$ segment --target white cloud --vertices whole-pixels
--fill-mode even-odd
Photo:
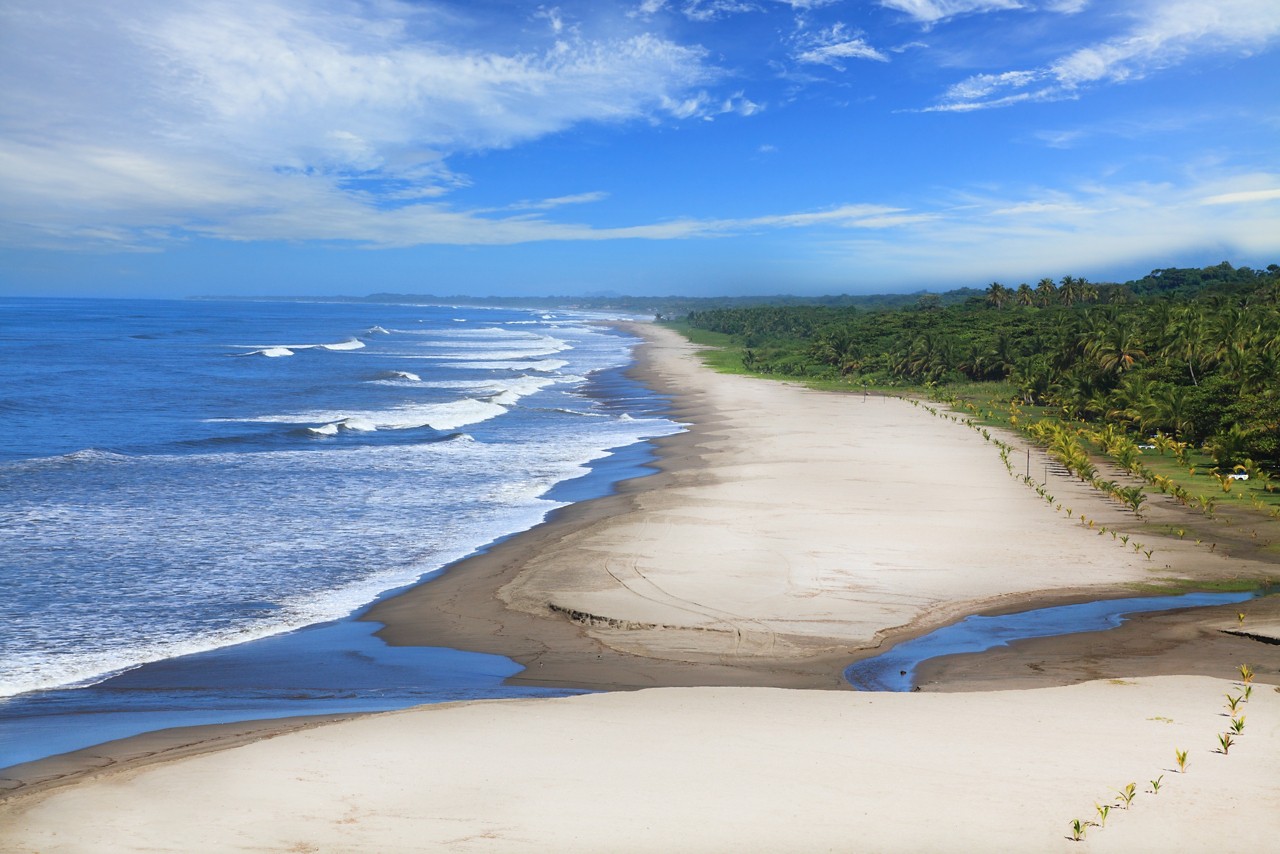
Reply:
[[[824,64],[840,70],[845,69],[841,60],[852,59],[867,59],[885,62],[889,61],[887,55],[873,47],[866,41],[863,34],[851,31],[842,23],[836,23],[830,27],[811,33],[804,34],[802,38],[802,49],[793,56],[799,62],[813,64]]]
[[[839,3],[843,0],[684,0],[679,5],[678,11],[687,19],[698,22],[710,22],[736,14],[765,12],[771,3],[785,6],[798,13],[802,13]],[[636,8],[628,12],[628,16],[648,18],[674,7],[670,0],[643,0]]]
[[[683,14],[691,20],[704,22],[713,20],[732,14],[757,11],[761,8],[757,4],[740,0],[687,0],[682,7]]]
[[[539,200],[518,202],[507,207],[511,210],[548,210],[568,205],[584,204],[602,201],[608,198],[609,194],[602,191],[589,192],[562,196]]]
[[[1090,0],[1050,0],[1044,5],[1047,10],[1061,14],[1071,15],[1080,13],[1089,6]]]
[[[1024,8],[1024,4],[1015,0],[879,0],[881,6],[903,12],[924,25],[929,26],[953,17],[962,15]]]
[[[1233,191],[1213,195],[1201,199],[1200,203],[1204,205],[1229,205],[1256,204],[1280,200],[1280,188]]]
[[[1209,176],[1180,183],[1084,184],[1073,187],[978,194],[960,193],[937,200],[927,213],[935,214],[885,235],[865,230],[856,238],[828,243],[827,252],[882,286],[898,281],[917,283],[932,276],[944,282],[1034,279],[1045,275],[1090,274],[1090,269],[1101,270],[1205,254],[1208,262],[1228,257],[1274,258],[1280,248],[1280,174],[1263,174]],[[1206,218],[1204,204],[1223,205]]]
[[[1042,72],[1026,71],[1012,71],[999,74],[978,74],[951,86],[944,95],[944,100],[950,102],[968,102],[989,98],[998,93],[1025,88],[1043,77]]]
[[[637,10],[641,15],[652,15],[664,9],[667,5],[666,0],[642,0]]]
[[[858,227],[869,219],[902,213],[902,209],[879,205],[857,204],[839,206],[825,210],[759,217],[736,220],[724,220],[718,222],[726,229],[737,230],[747,228],[770,227],[784,227],[788,228],[805,227],[826,224],[833,224],[844,227]]]
[[[1252,52],[1266,48],[1280,37],[1280,5],[1273,0],[1218,0],[1212,4],[1196,0],[1148,0],[1133,8],[1129,30],[1119,36],[1068,52],[1059,59],[1041,68],[975,75],[950,87],[931,111],[968,111],[1005,106],[1024,101],[1046,101],[1073,98],[1088,86],[1136,80],[1199,55],[1229,52]]]
[[[562,12],[559,7],[540,7],[534,14],[534,19],[545,19],[553,33],[559,35],[564,31],[566,26]]]
[[[530,36],[523,46],[499,49],[458,43],[452,13],[433,4],[223,0],[141,0],[117,6],[71,0],[50,6],[40,0],[14,0],[0,10],[6,48],[0,52],[0,85],[6,93],[0,113],[0,221],[14,225],[1,240],[20,245],[55,242],[71,235],[153,235],[154,229],[222,233],[245,239],[249,211],[263,223],[330,222],[314,231],[341,240],[340,218],[369,219],[381,203],[398,209],[388,218],[412,224],[420,240],[431,223],[456,237],[469,217],[428,206],[415,218],[404,203],[438,197],[467,182],[445,165],[452,153],[513,146],[585,123],[753,114],[762,108],[741,93],[713,95],[705,88],[721,79],[702,51],[646,33],[591,40],[573,31],[553,8],[542,12],[559,32]],[[367,240],[357,227],[349,239]],[[306,239],[303,227],[288,239]]]

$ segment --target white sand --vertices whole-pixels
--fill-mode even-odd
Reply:
[[[1105,682],[1038,691],[935,695],[708,688],[658,689],[553,700],[483,702],[421,709],[336,724],[64,789],[16,816],[0,813],[0,850],[50,852],[179,851],[331,852],[464,851],[716,852],[907,851],[1273,851],[1280,834],[1280,693],[1260,685],[1246,707],[1246,728],[1226,757],[1215,752],[1230,682],[1200,677],[1159,677],[1118,684]],[[1070,820],[1095,818],[1094,802],[1119,802],[1114,791],[1132,781],[1139,790],[1130,810],[1113,809],[1105,829],[1090,828],[1083,846],[1067,841]],[[1174,772],[1176,747],[1191,752],[1186,775]],[[1161,791],[1153,796],[1149,781],[1164,775]]]
[[[811,391],[795,385],[713,373],[700,365],[686,339],[662,328],[647,328],[653,369],[693,403],[700,458],[696,465],[675,468],[665,488],[638,493],[631,510],[567,538],[535,556],[501,594],[512,607],[545,614],[549,605],[590,619],[592,636],[615,648],[644,655],[680,659],[806,656],[822,648],[871,647],[886,629],[918,623],[936,625],[1019,594],[1118,585],[1170,574],[1163,551],[1151,560],[1057,512],[1004,467],[997,448],[968,427],[897,399]],[[1067,478],[1053,477],[1050,487],[1060,502],[1105,524],[1133,524],[1132,514]],[[1021,475],[1027,460],[1020,451],[1014,460]],[[1044,465],[1037,454],[1033,473],[1043,477]],[[1205,554],[1205,563],[1223,563],[1221,558]]]

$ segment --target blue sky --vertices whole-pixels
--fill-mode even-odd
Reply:
[[[0,15],[0,293],[15,295],[363,294],[378,291],[488,295],[613,291],[635,294],[821,293],[907,291],[1079,275],[1098,281],[1134,278],[1157,266],[1280,263],[1280,2],[1266,0],[641,0],[549,3],[376,0],[130,0],[5,0]]]

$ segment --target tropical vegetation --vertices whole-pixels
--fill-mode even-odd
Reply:
[[[714,308],[690,312],[682,323],[694,337],[725,344],[742,371],[805,378],[849,387],[986,387],[1020,405],[1087,428],[1130,458],[1138,451],[1124,436],[1153,437],[1176,452],[1201,448],[1221,471],[1280,467],[1280,265],[1259,270],[1222,264],[1202,269],[1167,268],[1124,284],[1095,284],[1072,275],[1009,287],[994,281],[983,292],[967,291],[961,301],[925,294],[906,307],[870,310],[856,306],[768,305]],[[1043,444],[1071,440],[1041,427]]]

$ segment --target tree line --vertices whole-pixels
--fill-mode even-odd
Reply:
[[[853,385],[945,385],[959,382],[1006,383],[1026,405],[1050,407],[1070,419],[1107,424],[1146,436],[1158,433],[1207,448],[1223,466],[1250,460],[1280,465],[1280,265],[1259,270],[1222,264],[1201,269],[1168,268],[1129,283],[1097,285],[1073,276],[1008,287],[996,282],[950,306],[924,295],[907,308],[882,310],[821,306],[757,306],[694,311],[686,318],[690,326],[729,335],[740,348],[743,366],[756,373],[840,380]]]

